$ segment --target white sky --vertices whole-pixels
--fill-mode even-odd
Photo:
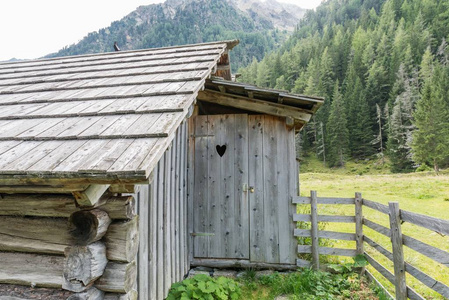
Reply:
[[[117,1],[105,0],[0,0],[0,61],[13,58],[26,59],[37,58],[57,51],[63,47],[77,42],[89,33],[108,26],[114,21],[122,18],[139,6],[163,2],[163,0],[121,0]],[[292,3],[304,8],[316,8],[322,0],[278,0],[279,2]]]

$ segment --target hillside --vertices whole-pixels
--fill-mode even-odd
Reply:
[[[278,47],[287,37],[287,31],[291,32],[304,14],[305,10],[293,5],[282,4],[272,0],[262,2],[255,0],[248,1],[242,0],[168,0],[164,3],[141,6],[120,20],[114,22],[108,27],[90,33],[79,42],[47,56],[52,57],[113,51],[112,46],[116,40],[122,50],[128,50],[178,45],[230,39],[238,39],[242,42],[233,52],[233,69],[247,65],[253,57],[261,59],[265,53]]]
[[[447,45],[449,22],[449,2],[437,0],[327,0],[315,10],[307,13],[290,39],[277,51],[268,55],[261,61],[253,60],[250,66],[241,70],[241,81],[306,94],[323,96],[327,99],[315,119],[301,135],[303,155],[317,155],[331,167],[343,166],[348,159],[361,160],[377,157],[382,161],[385,156],[389,156],[392,172],[408,172],[419,166],[421,170],[431,167],[436,171],[449,165],[449,51]]]

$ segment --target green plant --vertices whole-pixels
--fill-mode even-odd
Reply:
[[[242,279],[243,278],[245,280],[254,280],[256,277],[256,270],[252,268],[247,268],[243,273]]]
[[[414,171],[419,172],[428,172],[433,171],[433,169],[425,164],[422,164]]]
[[[304,269],[300,271],[288,274],[272,273],[274,274],[259,277],[258,282],[261,286],[269,288],[269,294],[265,299],[272,299],[280,295],[288,295],[290,299],[318,299],[322,300],[347,299],[372,299],[368,297],[365,298],[361,297],[357,298],[354,294],[360,292],[361,288],[361,281],[356,273],[347,272],[336,274],[332,274],[328,272],[316,271],[309,269]],[[369,294],[370,290],[364,289],[364,293]]]
[[[355,268],[360,268],[365,267],[369,264],[365,256],[361,254],[354,256],[353,258],[353,262],[351,263],[330,264],[328,266],[329,268],[338,273],[343,274],[347,274],[353,272]]]
[[[198,275],[180,282],[173,284],[168,295],[167,299],[172,300],[179,299],[184,300],[195,299],[216,300],[214,299],[226,300],[230,299],[232,300],[239,299],[241,292],[239,285],[234,280],[224,277],[212,278],[209,276],[202,274],[198,274]]]
[[[383,289],[378,286],[378,285],[373,282],[370,284],[370,288],[375,292],[379,299],[380,300],[390,300],[390,297],[385,293]]]

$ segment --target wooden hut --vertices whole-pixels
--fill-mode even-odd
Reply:
[[[296,257],[292,215],[295,209],[290,200],[298,191],[294,134],[307,122],[322,103],[322,99],[288,94],[231,82],[229,51],[239,42],[227,41],[185,46],[78,56],[0,64],[0,297],[48,299],[163,299],[172,283],[183,279],[192,265],[219,267],[252,266],[256,267],[287,268],[294,266]]]

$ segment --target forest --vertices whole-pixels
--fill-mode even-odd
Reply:
[[[312,121],[298,136],[302,145],[301,156],[317,155],[328,167],[341,167],[349,160],[361,160],[374,159],[381,163],[388,161],[392,172],[405,172],[432,169],[436,171],[449,166],[449,48],[447,44],[449,37],[449,1],[443,0],[327,0],[314,11],[309,11],[299,24],[293,34],[282,47],[259,60],[254,57],[248,66],[239,70],[241,74],[240,81],[266,87],[285,90],[298,94],[322,96],[326,101]]]

